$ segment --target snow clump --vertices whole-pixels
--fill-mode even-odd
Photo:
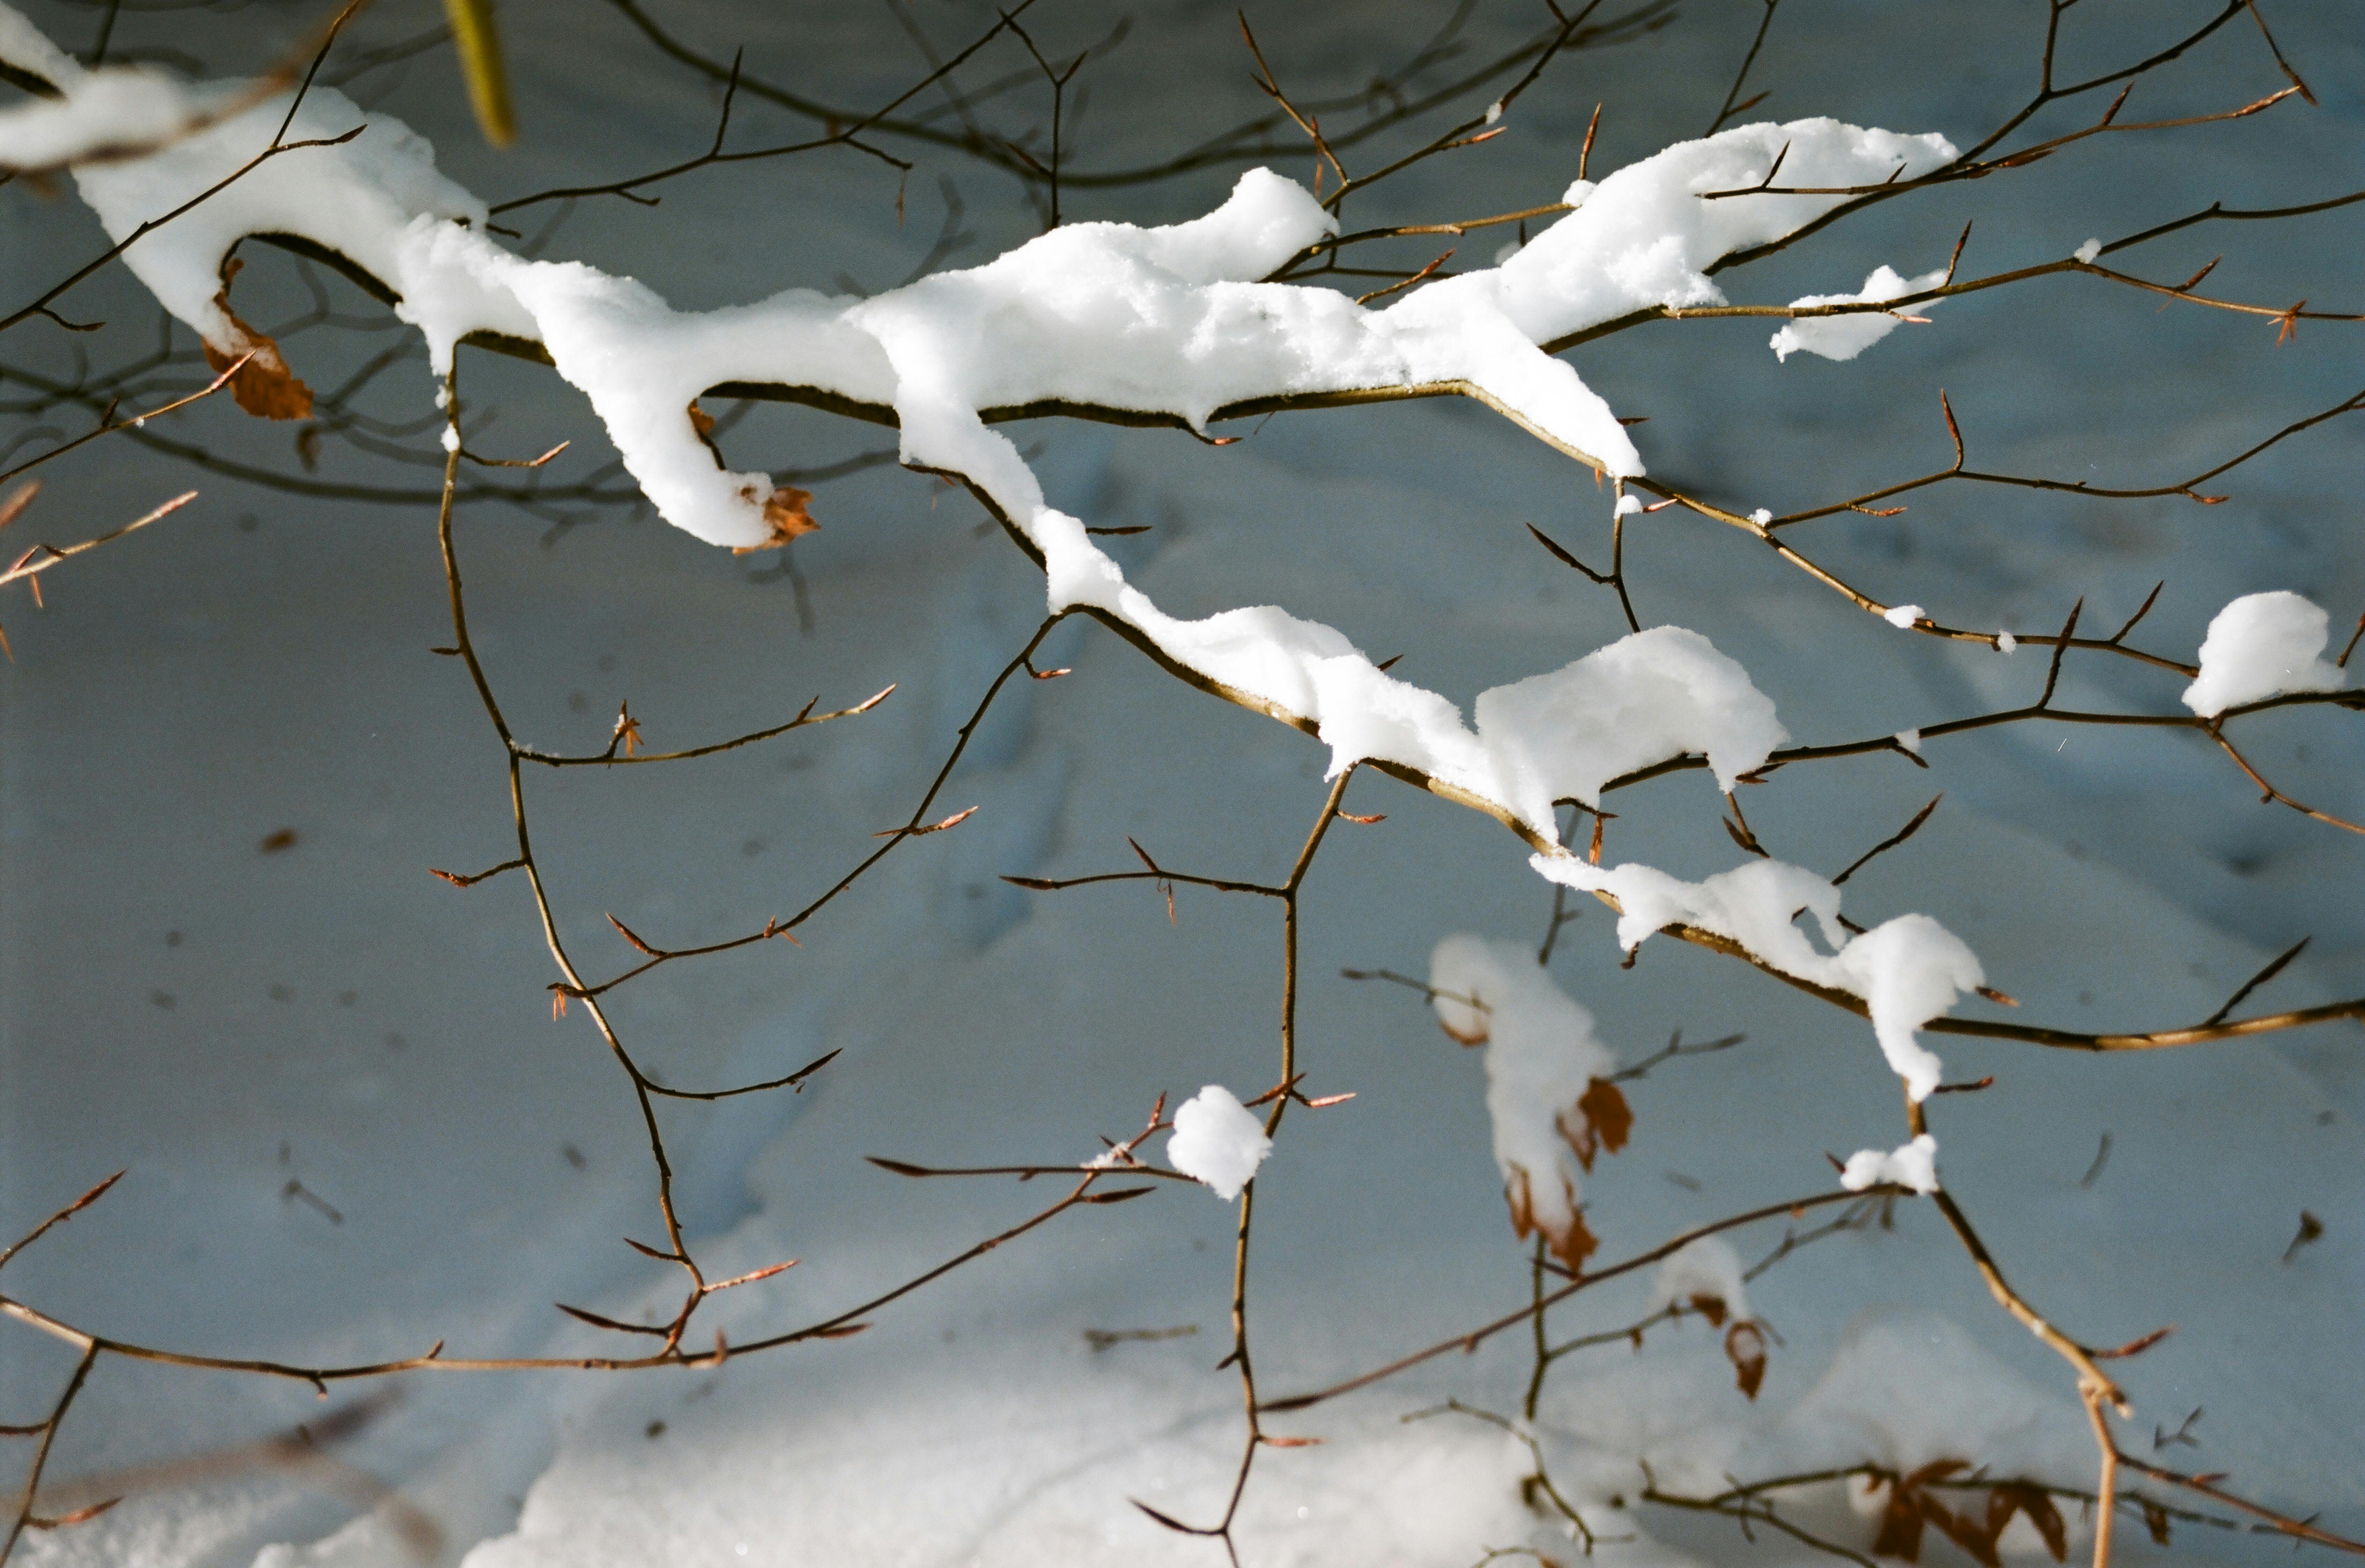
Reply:
[[[1923,607],[1918,604],[1909,603],[1897,605],[1884,611],[1882,618],[1891,625],[1900,629],[1911,630],[1924,614]]]
[[[2227,709],[2283,694],[2339,690],[2347,685],[2347,671],[2322,657],[2329,640],[2328,612],[2296,592],[2276,591],[2244,596],[2230,602],[2213,619],[2200,649],[2200,676],[2182,694],[2181,701],[2202,718],[2214,718]]]
[[[1580,1207],[1581,1169],[1588,1171],[1598,1148],[1620,1148],[1625,1140],[1624,1102],[1608,1081],[1617,1070],[1616,1058],[1597,1039],[1592,1014],[1563,991],[1525,945],[1457,933],[1439,942],[1429,967],[1432,1005],[1446,1034],[1466,1046],[1485,1045],[1495,1152],[1515,1228],[1521,1238],[1540,1230],[1557,1254],[1575,1268],[1595,1244],[1583,1224]],[[1606,1107],[1597,1082],[1615,1100],[1615,1127],[1597,1124],[1593,1110]]]
[[[1176,1110],[1166,1154],[1175,1169],[1205,1184],[1227,1202],[1238,1197],[1273,1147],[1260,1120],[1227,1088],[1210,1083]]]
[[[1696,631],[1663,625],[1631,634],[1563,668],[1485,691],[1475,701],[1477,730],[1499,800],[1531,824],[1551,823],[1553,800],[1567,796],[1597,806],[1603,784],[1620,775],[1692,751],[1705,754],[1721,789],[1728,791],[1788,738],[1771,700],[1755,688],[1746,670]]]
[[[1712,1323],[1728,1316],[1736,1321],[1751,1318],[1742,1261],[1732,1247],[1721,1236],[1697,1238],[1665,1259],[1655,1272],[1649,1305],[1653,1314],[1671,1305],[1692,1306],[1705,1298],[1722,1303],[1720,1312],[1711,1316]]]
[[[1865,312],[1792,319],[1773,336],[1769,345],[1784,363],[1794,353],[1806,352],[1837,362],[1850,361],[1884,338],[1905,319],[1892,312]],[[1859,293],[1802,297],[1790,302],[1793,309],[1891,300],[1942,286],[1947,275],[1945,268],[1907,280],[1885,263],[1869,274]]]
[[[1693,884],[1638,862],[1603,868],[1564,854],[1531,856],[1530,865],[1547,879],[1583,890],[1609,892],[1619,902],[1618,940],[1630,953],[1653,934],[1672,924],[1687,924],[1737,942],[1755,959],[1781,973],[1852,994],[1865,1001],[1883,1055],[1917,1103],[1936,1088],[1944,1070],[1941,1059],[1920,1044],[1914,1031],[1949,1010],[1961,992],[1979,987],[1986,979],[1976,954],[1938,922],[1919,913],[1901,915],[1851,938],[1838,922],[1842,893],[1833,883],[1800,867],[1761,858]],[[1800,913],[1811,913],[1832,954],[1823,954],[1792,920]]]
[[[1861,1192],[1876,1185],[1893,1183],[1924,1194],[1939,1190],[1934,1162],[1937,1147],[1934,1136],[1924,1133],[1893,1150],[1860,1149],[1849,1157],[1840,1177],[1844,1189]]]
[[[251,412],[304,418],[311,399],[272,342],[230,314],[222,263],[245,235],[288,234],[340,253],[398,297],[397,313],[421,331],[440,379],[461,339],[481,332],[544,350],[561,376],[586,393],[630,474],[666,520],[707,542],[746,551],[776,545],[813,525],[798,493],[718,465],[690,408],[706,387],[734,381],[806,387],[894,412],[907,465],[961,476],[1041,558],[1049,611],[1098,610],[1235,700],[1313,727],[1331,749],[1331,776],[1365,760],[1398,764],[1543,833],[1558,793],[1588,797],[1617,773],[1702,748],[1726,788],[1783,737],[1768,703],[1701,637],[1672,628],[1642,633],[1556,675],[1480,697],[1477,734],[1443,695],[1389,678],[1337,630],[1259,605],[1190,622],[1165,614],[1088,535],[1084,521],[1051,508],[1026,461],[984,414],[1049,399],[1165,415],[1198,429],[1224,407],[1260,398],[1395,388],[1467,392],[1613,479],[1642,474],[1643,461],[1609,408],[1550,346],[1635,309],[1724,303],[1708,270],[1725,255],[1784,239],[1842,204],[1839,195],[1779,195],[1703,202],[1702,194],[1761,185],[1777,162],[1801,185],[1828,189],[1931,172],[1956,155],[1945,138],[1856,128],[1826,118],[1740,127],[1676,145],[1565,194],[1575,207],[1496,266],[1449,278],[1371,310],[1328,288],[1259,281],[1336,230],[1336,219],[1303,187],[1264,168],[1247,171],[1219,208],[1163,228],[1096,221],[1062,226],[984,263],[857,300],[792,287],[752,304],[682,312],[637,280],[510,253],[488,233],[483,202],[436,172],[432,146],[400,122],[316,85],[288,128],[291,140],[355,139],[275,157],[128,249],[124,261],[170,313],[195,328],[220,364],[252,354],[234,388]],[[291,99],[283,90],[144,159],[74,167],[84,197],[118,241],[215,185],[266,147]],[[73,69],[18,13],[0,3],[0,42],[10,57]],[[1580,720],[1581,741],[1511,724],[1511,716],[1563,708]],[[179,89],[160,77],[145,90],[163,113]],[[1891,319],[1874,315],[1821,331],[1883,330]],[[1596,675],[1637,680],[1642,695],[1602,689]],[[0,120],[0,163],[16,152]]]

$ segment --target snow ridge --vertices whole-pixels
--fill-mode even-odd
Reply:
[[[1614,478],[1640,475],[1643,463],[1608,406],[1543,345],[1638,309],[1721,302],[1705,270],[1720,257],[1790,234],[1844,199],[1834,196],[1699,196],[1762,183],[1777,162],[1796,184],[1833,188],[1927,171],[1955,155],[1947,140],[1813,120],[1746,126],[1676,145],[1569,194],[1576,207],[1498,265],[1442,281],[1374,311],[1327,289],[1260,281],[1338,227],[1304,188],[1263,168],[1248,171],[1216,212],[1171,227],[1083,222],[1052,230],[988,263],[859,301],[794,287],[755,304],[682,313],[638,280],[512,255],[487,234],[485,204],[438,173],[431,145],[402,124],[316,86],[289,127],[291,140],[357,138],[275,157],[125,252],[133,274],[225,359],[252,351],[283,375],[275,348],[230,313],[221,269],[231,246],[250,233],[295,234],[345,255],[393,289],[443,376],[460,338],[479,330],[542,343],[564,378],[586,392],[630,473],[666,520],[714,544],[757,549],[786,539],[770,476],[724,470],[689,414],[703,389],[731,380],[805,386],[896,410],[906,465],[964,476],[1042,556],[1052,613],[1084,608],[1140,632],[1168,657],[1258,702],[1314,722],[1331,751],[1330,776],[1371,759],[1418,769],[1541,836],[1551,833],[1554,798],[1594,801],[1608,778],[1698,750],[1727,789],[1787,737],[1743,670],[1694,632],[1654,627],[1558,671],[1481,695],[1474,732],[1451,699],[1388,677],[1334,629],[1262,605],[1187,622],[1164,614],[1088,536],[1084,521],[1051,508],[1017,448],[980,417],[986,409],[1056,399],[1176,416],[1198,429],[1222,406],[1262,397],[1445,386],[1464,390]],[[268,144],[291,100],[283,92],[139,160],[76,167],[81,193],[118,241],[233,172]],[[0,3],[0,50],[53,63],[58,53],[17,13]],[[61,71],[62,112],[76,114],[95,78]],[[145,91],[173,114],[186,91],[160,75]],[[33,130],[0,118],[0,162]]]
[[[1961,993],[1984,983],[1980,962],[1966,944],[1928,915],[1909,913],[1852,937],[1839,923],[1841,894],[1837,886],[1804,868],[1761,858],[1693,884],[1637,862],[1605,869],[1563,853],[1532,856],[1530,864],[1547,879],[1583,890],[1608,892],[1620,902],[1618,940],[1630,953],[1653,934],[1671,924],[1686,924],[1728,938],[1772,969],[1864,999],[1884,1056],[1917,1103],[1938,1087],[1944,1067],[1939,1058],[1920,1044],[1914,1031],[1949,1010]],[[1810,912],[1833,953],[1822,954],[1793,920]]]

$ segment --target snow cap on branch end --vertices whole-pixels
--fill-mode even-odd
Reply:
[[[1258,1118],[1224,1086],[1209,1084],[1177,1109],[1166,1150],[1173,1168],[1205,1184],[1226,1202],[1237,1198],[1271,1151],[1272,1144]]]
[[[1843,1187],[1850,1191],[1863,1191],[1878,1184],[1897,1184],[1924,1194],[1939,1190],[1934,1162],[1938,1144],[1933,1135],[1923,1133],[1904,1145],[1887,1152],[1873,1148],[1860,1149],[1847,1159],[1840,1177]]]
[[[2231,601],[2213,619],[2200,649],[2200,677],[2180,695],[2183,703],[2202,718],[2214,718],[2227,709],[2283,694],[2338,690],[2347,686],[2347,671],[2322,657],[2329,640],[2328,612],[2298,593],[2277,591],[2243,596]]]
[[[1782,361],[1801,351],[1834,361],[1852,361],[1895,329],[1904,318],[1893,312],[1866,312],[1792,319],[1772,337],[1769,345]],[[1793,309],[1836,305],[1884,302],[1943,286],[1948,274],[1944,268],[1907,280],[1885,263],[1869,274],[1859,293],[1806,296],[1790,301]],[[1912,308],[1924,308],[1934,301],[1923,301]]]

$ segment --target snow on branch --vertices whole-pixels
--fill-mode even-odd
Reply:
[[[1851,361],[1891,332],[1906,317],[1892,312],[1797,319],[1788,323],[1772,337],[1770,346],[1784,363],[1793,353],[1805,352],[1835,361]],[[1791,301],[1792,308],[1847,304],[1885,302],[1938,288],[1948,280],[1949,269],[1939,269],[1908,280],[1884,263],[1867,276],[1862,289],[1855,294],[1810,295]]]
[[[1560,989],[1526,945],[1463,934],[1445,936],[1432,952],[1429,983],[1432,1006],[1445,1033],[1465,1046],[1485,1046],[1495,1151],[1515,1230],[1521,1238],[1539,1232],[1569,1268],[1579,1268],[1598,1244],[1585,1224],[1580,1202],[1581,1180],[1600,1152],[1617,1152],[1627,1141],[1631,1114],[1613,1081],[1618,1061],[1595,1035],[1593,1014]]]
[[[2203,719],[2214,719],[2231,708],[2289,693],[2338,691],[2347,686],[2347,671],[2323,656],[2330,641],[2327,611],[2297,593],[2280,591],[2247,595],[2233,599],[2213,619],[2201,647],[2199,678],[2182,693],[2181,701]]]
[[[1630,954],[1655,931],[1681,924],[1726,938],[1768,969],[1864,1000],[1883,1053],[1917,1103],[1937,1088],[1944,1069],[1939,1058],[1920,1044],[1914,1031],[1949,1010],[1962,992],[1980,987],[1985,977],[1976,954],[1938,922],[1919,913],[1900,915],[1859,935],[1848,935],[1840,923],[1841,890],[1833,883],[1800,867],[1760,858],[1693,884],[1637,862],[1604,869],[1564,853],[1531,857],[1535,870],[1555,883],[1614,897],[1620,910],[1617,939]],[[1811,912],[1832,953],[1821,953],[1795,920]]]
[[[979,268],[936,274],[864,301],[795,287],[752,305],[677,312],[646,285],[579,263],[524,261],[488,236],[485,204],[436,172],[432,147],[400,123],[318,88],[298,103],[289,135],[322,141],[359,128],[353,140],[275,160],[124,251],[134,274],[224,359],[252,353],[261,366],[238,389],[250,410],[298,418],[310,401],[270,342],[230,311],[223,262],[248,234],[291,235],[343,258],[386,286],[425,337],[439,377],[471,333],[541,345],[564,377],[586,392],[631,474],[664,517],[705,541],[745,550],[778,544],[811,522],[770,476],[723,469],[689,412],[699,394],[724,382],[790,386],[893,412],[906,465],[965,477],[1044,562],[1052,612],[1083,608],[1138,634],[1173,662],[1317,731],[1332,748],[1331,776],[1367,759],[1421,772],[1535,834],[1548,830],[1555,793],[1592,799],[1608,777],[1703,747],[1721,778],[1754,767],[1785,735],[1744,672],[1695,633],[1659,627],[1563,671],[1483,695],[1474,733],[1450,699],[1388,677],[1337,631],[1266,606],[1179,621],[1130,585],[1079,520],[1051,508],[1017,449],[981,417],[987,409],[1051,403],[1177,418],[1198,430],[1225,407],[1257,400],[1408,391],[1461,392],[1488,403],[1560,450],[1615,477],[1640,475],[1644,463],[1606,403],[1542,346],[1636,309],[1721,302],[1707,270],[1726,254],[1781,240],[1843,199],[1817,194],[1708,203],[1698,194],[1763,181],[1777,164],[1802,182],[1830,188],[1939,167],[1955,154],[1944,138],[1861,129],[1827,119],[1743,127],[1676,146],[1570,193],[1578,206],[1499,266],[1443,280],[1376,310],[1321,287],[1259,281],[1337,230],[1333,217],[1298,185],[1252,169],[1215,213],[1170,227],[1088,222],[1057,229]],[[241,166],[287,112],[284,93],[143,159],[74,169],[81,192],[118,241]],[[0,46],[53,57],[21,17],[1,6]],[[1545,746],[1533,727],[1547,720],[1563,733]]]
[[[1272,1150],[1272,1141],[1260,1119],[1226,1088],[1212,1083],[1178,1107],[1166,1151],[1175,1169],[1205,1184],[1227,1202],[1237,1198]]]

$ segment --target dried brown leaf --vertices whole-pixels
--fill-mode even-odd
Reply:
[[[771,534],[762,544],[734,548],[734,554],[745,554],[779,547],[820,527],[808,510],[813,496],[810,492],[794,487],[782,486],[772,492],[763,504],[763,516]]]
[[[1900,1482],[1890,1484],[1889,1499],[1884,1508],[1878,1531],[1871,1549],[1874,1555],[1899,1558],[1908,1562],[1917,1562],[1925,1522],[1917,1494]]]
[[[1762,1384],[1767,1363],[1766,1342],[1763,1332],[1753,1321],[1742,1320],[1733,1323],[1725,1336],[1725,1352],[1736,1370],[1736,1385],[1753,1403]]]
[[[313,396],[308,386],[293,375],[275,340],[241,319],[228,306],[228,283],[214,300],[228,319],[235,335],[228,348],[204,343],[205,361],[217,375],[237,367],[229,384],[237,405],[252,416],[283,420],[307,419],[312,414]]]
[[[1933,1498],[1924,1495],[1920,1501],[1925,1517],[1959,1547],[1986,1568],[2001,1568],[1995,1545],[1996,1531],[1967,1517],[1957,1516]]]
[[[1608,1153],[1618,1153],[1627,1145],[1633,1121],[1631,1110],[1621,1091],[1610,1081],[1597,1077],[1592,1079],[1577,1105],[1597,1135],[1601,1148]]]
[[[2015,1512],[2025,1514],[2045,1542],[2046,1549],[2057,1562],[2066,1560],[2067,1536],[2065,1523],[2051,1497],[2039,1487],[2024,1483],[2010,1483],[1997,1486],[1989,1495],[1988,1539],[1997,1540]]]
[[[1581,1273],[1586,1260],[1601,1246],[1586,1226],[1582,1212],[1573,1210],[1570,1223],[1563,1234],[1550,1238],[1552,1251],[1574,1272]]]

